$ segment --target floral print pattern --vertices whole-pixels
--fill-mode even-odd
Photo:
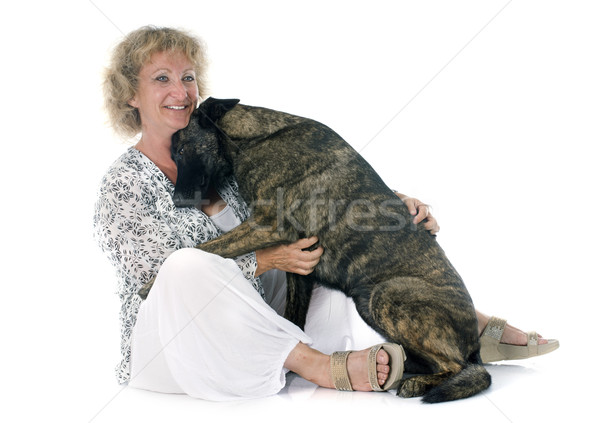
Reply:
[[[172,200],[174,186],[153,162],[132,146],[111,165],[101,181],[93,219],[94,227],[94,237],[116,270],[117,278],[117,293],[121,302],[120,318],[121,326],[121,361],[116,370],[119,383],[128,382],[130,374],[131,335],[142,300],[137,293],[141,287],[155,276],[166,258],[177,249],[195,246],[219,236],[221,232],[207,215],[195,208],[176,208]],[[239,195],[236,180],[230,179],[219,193],[241,222],[248,217],[249,209]],[[257,265],[255,254],[251,253],[235,259],[243,274],[264,297],[260,280],[254,276]]]

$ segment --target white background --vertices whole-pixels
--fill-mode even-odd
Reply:
[[[2,59],[2,247],[3,287],[0,299],[2,386],[2,413],[12,414],[10,421],[202,421],[214,417],[279,421],[343,418],[368,419],[389,417],[473,421],[529,421],[551,417],[560,420],[589,414],[597,392],[599,343],[597,339],[598,229],[598,153],[600,104],[599,9],[596,1],[301,1],[112,1],[33,1],[3,6],[1,19]],[[341,394],[329,390],[295,389],[263,401],[218,405],[181,396],[160,395],[118,387],[112,371],[119,358],[118,308],[113,271],[92,240],[91,220],[97,185],[105,169],[127,147],[107,127],[102,109],[101,76],[110,49],[124,34],[145,24],[181,27],[194,31],[208,44],[210,94],[315,118],[331,126],[364,155],[391,187],[430,203],[441,225],[439,241],[467,283],[478,309],[507,318],[518,327],[561,339],[561,348],[551,355],[524,362],[490,366],[495,384],[484,396],[432,407],[382,394]]]

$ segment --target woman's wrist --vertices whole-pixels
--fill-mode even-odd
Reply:
[[[257,265],[255,272],[255,278],[261,275],[267,271],[274,268],[271,262],[268,257],[268,251],[264,249],[260,250],[257,250],[255,253]]]

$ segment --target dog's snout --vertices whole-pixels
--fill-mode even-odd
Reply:
[[[182,203],[184,203],[185,202],[184,197],[181,193],[175,193],[173,196],[173,201],[176,207],[182,207]]]
[[[182,193],[176,191],[173,195],[173,202],[176,207],[193,207],[197,205],[198,203],[198,196],[197,194],[192,196],[187,196]]]

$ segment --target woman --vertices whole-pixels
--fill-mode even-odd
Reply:
[[[239,197],[236,182],[232,179],[221,189],[210,194],[210,201],[198,208],[176,208],[171,199],[178,170],[170,155],[171,135],[188,124],[191,113],[205,95],[205,59],[200,41],[184,32],[166,28],[145,27],[131,33],[116,47],[105,80],[105,97],[110,120],[117,132],[130,137],[141,132],[139,142],[124,153],[109,169],[102,181],[94,219],[96,238],[117,270],[121,303],[122,360],[117,372],[119,381],[136,387],[163,392],[176,392],[213,400],[260,397],[277,393],[285,384],[285,370],[291,370],[320,386],[341,388],[330,373],[330,354],[337,349],[360,349],[344,356],[342,374],[346,372],[352,389],[365,391],[387,389],[399,374],[398,351],[392,346],[362,349],[384,341],[360,320],[351,301],[339,293],[322,288],[315,288],[304,331],[282,318],[285,296],[285,271],[308,275],[319,261],[323,248],[305,251],[317,238],[302,239],[292,244],[269,248],[229,260],[191,248],[237,226],[248,216],[248,208]],[[522,354],[528,336],[517,329],[494,320],[494,330],[488,330],[490,358],[495,360],[510,358],[514,351],[498,351],[503,344]],[[424,203],[399,194],[418,222],[425,220],[425,226],[434,234],[440,229]],[[156,281],[147,299],[142,301],[137,291],[156,275]],[[539,354],[548,341],[540,339],[527,355]],[[481,332],[490,318],[478,313]],[[329,326],[322,323],[325,318],[331,318]]]

